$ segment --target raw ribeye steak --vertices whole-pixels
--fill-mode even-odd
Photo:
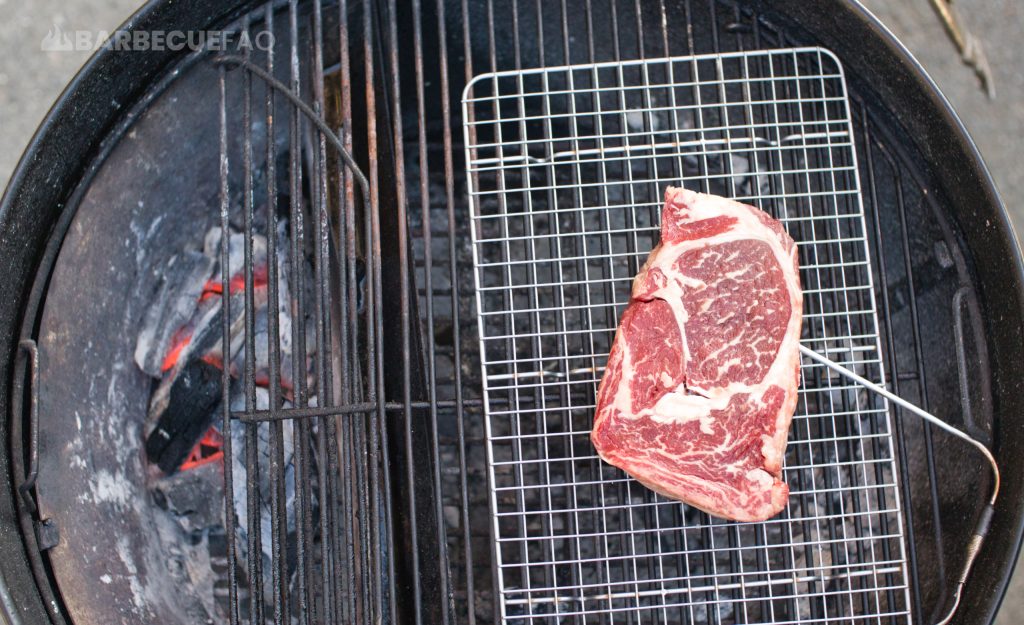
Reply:
[[[765,520],[781,511],[788,501],[788,486],[779,478],[788,432],[797,399],[802,298],[795,244],[778,221],[756,208],[716,196],[670,187],[665,192],[660,241],[634,280],[630,302],[623,313],[598,394],[592,441],[603,460],[624,470],[649,488],[723,518],[745,521]]]

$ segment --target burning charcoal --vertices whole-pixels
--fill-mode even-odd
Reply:
[[[231,378],[230,409],[241,412],[245,403],[243,375],[245,371],[246,281],[244,262],[245,235],[229,230],[227,271],[221,272],[221,246],[225,233],[214,227],[204,236],[203,253],[193,253],[186,258],[199,268],[187,272],[183,261],[168,273],[137,340],[137,359],[143,371],[161,380],[151,396],[144,444],[148,460],[165,474],[153,472],[150,487],[154,498],[189,538],[213,537],[223,524],[224,436],[231,436],[233,474],[231,504],[237,516],[236,548],[241,556],[263,558],[264,587],[272,586],[272,545],[270,457],[272,433],[281,426],[282,440],[286,547],[290,580],[295,578],[298,495],[294,458],[297,432],[292,423],[251,425],[232,419],[228,433],[220,430],[225,365]],[[292,335],[297,296],[309,298],[312,289],[311,264],[304,259],[299,268],[305,287],[300,293],[292,284],[288,223],[278,221],[277,242],[278,337],[273,337],[280,348],[280,384],[283,391],[282,409],[290,407],[293,386]],[[257,409],[269,407],[269,364],[268,283],[270,276],[266,236],[255,236],[252,241],[252,321],[255,329],[254,354]],[[257,464],[250,469],[253,485],[247,479],[246,433],[254,430]],[[314,484],[310,484],[313,523],[318,517],[315,449],[308,450]],[[247,554],[250,523],[259,523],[262,554]],[[248,486],[253,486],[258,518],[250,519]],[[230,315],[227,321],[228,342],[225,350],[225,310]],[[216,558],[225,566],[223,550],[219,545]],[[307,346],[316,344],[311,335],[303,338]],[[311,397],[308,405],[316,406],[316,397]]]
[[[208,427],[221,398],[221,369],[201,358],[195,358],[179,369],[158,388],[151,402],[150,415],[155,416],[153,429],[146,438],[145,447],[147,458],[167,474],[174,473]]]
[[[186,533],[193,534],[212,527],[223,525],[223,475],[220,462],[207,462],[192,469],[157,479],[151,484],[150,489],[158,506],[174,515],[175,519]]]
[[[243,233],[232,232],[229,236],[229,276],[240,276],[243,281],[245,236]],[[217,277],[220,277],[219,263],[221,252],[221,229],[215,226],[206,233],[204,240],[204,254],[218,263]],[[252,259],[254,267],[266,266],[267,242],[264,236],[256,234],[253,238],[252,245]]]
[[[223,350],[223,310],[220,297],[210,299],[215,302],[209,307],[196,323],[189,342],[182,352],[181,357],[187,359],[198,357],[214,362],[232,361],[244,343],[245,303],[244,293],[240,291],[230,295],[229,311],[231,316],[229,353],[226,359]],[[253,298],[257,309],[266,305],[266,287],[259,287],[254,290]]]
[[[172,366],[179,350],[188,344],[182,341],[195,335],[195,326],[205,327],[211,321],[220,321],[218,316],[215,320],[216,306],[203,304],[216,299],[223,289],[219,264],[221,230],[215,226],[207,232],[204,241],[204,253],[186,252],[175,256],[168,263],[159,289],[145,318],[136,344],[135,359],[141,370],[158,379]],[[229,239],[230,292],[235,293],[244,289],[244,236],[234,232]],[[266,238],[256,234],[253,239],[252,259],[255,268],[254,281],[257,286],[266,281]]]
[[[197,252],[184,252],[171,258],[164,270],[160,286],[144,319],[142,328],[137,339],[134,358],[139,368],[152,377],[159,378],[162,372],[162,364],[172,345],[172,337],[178,329],[186,325],[195,313],[196,305],[205,284],[213,273],[214,259]]]
[[[197,295],[190,290],[193,311],[187,322],[176,329],[162,358],[160,370],[165,376],[151,399],[147,424],[151,430],[146,439],[147,457],[166,473],[175,471],[202,434],[219,402],[221,370],[225,362],[231,363],[231,374],[236,377],[244,364],[242,352],[246,314],[245,279],[243,268],[245,238],[233,232],[229,237],[229,310],[230,316],[228,353],[224,354],[224,280],[206,279]],[[252,241],[254,322],[263,328],[263,340],[256,343],[266,350],[267,260],[265,238],[256,236]],[[284,272],[287,246],[281,248],[279,279],[280,341],[282,352],[282,386],[291,389],[291,343],[290,297]],[[214,227],[206,235],[204,249],[208,257],[218,253],[222,232]],[[215,264],[214,275],[221,275]]]
[[[292,320],[293,296],[291,292],[289,275],[291,267],[287,252],[290,248],[286,223],[279,224],[278,247],[280,254],[278,258],[278,311],[277,320],[278,326],[279,372],[280,384],[286,396],[290,397],[294,386],[293,380],[292,343]],[[257,292],[256,307],[253,315],[254,337],[254,359],[253,363],[256,385],[264,387],[269,386],[269,341],[268,294],[264,288]],[[239,334],[237,338],[233,336],[232,350],[235,354],[231,370],[241,372],[245,370],[246,352],[244,345],[244,334]],[[313,324],[307,324],[307,332],[311,333],[306,342],[306,346],[316,345],[312,334],[315,330]],[[307,357],[312,354],[307,346]],[[235,345],[235,340],[240,341],[239,345]]]
[[[269,339],[267,306],[265,305],[256,311],[254,318],[254,363],[255,381],[258,386],[265,387],[269,385]],[[286,305],[280,307],[278,319],[280,340],[279,345],[279,374],[281,387],[286,395],[290,395],[294,387],[293,380],[293,365],[291,355],[291,319]],[[244,371],[246,355],[244,344],[237,353],[232,363],[233,370]],[[288,339],[283,335],[288,332]]]
[[[221,398],[221,369],[224,361],[222,340],[223,310],[219,298],[211,298],[200,307],[203,313],[193,330],[167,355],[171,365],[151,399],[147,422],[148,432],[145,445],[148,459],[166,473],[175,471],[206,430]],[[240,293],[230,296],[232,320],[230,349],[234,355],[242,344],[242,329],[244,322],[244,298]],[[265,293],[265,288],[257,291]]]

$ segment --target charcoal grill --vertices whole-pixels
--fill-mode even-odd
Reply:
[[[556,540],[526,555],[535,565],[517,589],[506,581],[521,545],[499,542],[509,529],[492,523],[487,473],[496,460],[494,414],[515,410],[535,433],[554,425],[530,412],[596,381],[609,332],[561,349],[555,367],[509,368],[481,377],[481,356],[494,365],[474,301],[490,284],[475,284],[469,190],[477,194],[490,161],[474,162],[469,144],[499,142],[485,132],[461,142],[460,124],[489,118],[458,114],[462,89],[480,74],[608,63],[652,70],[629,79],[654,84],[666,71],[656,58],[760,59],[747,67],[755,76],[769,66],[755,51],[801,47],[811,56],[780,61],[799,96],[846,130],[816,135],[802,166],[782,151],[798,102],[750,96],[738,102],[787,102],[780,112],[756,111],[779,135],[762,145],[756,128],[714,122],[734,87],[694,89],[703,100],[643,103],[634,133],[652,133],[653,109],[700,111],[692,120],[705,139],[755,154],[744,173],[706,144],[695,166],[678,146],[642,157],[666,174],[676,168],[713,191],[799,208],[792,225],[842,259],[824,275],[864,286],[841,300],[820,283],[817,315],[842,311],[842,323],[813,330],[814,347],[875,381],[884,369],[891,389],[992,447],[1007,471],[1001,502],[956,616],[963,622],[990,622],[1014,561],[1021,531],[1020,432],[1024,290],[1019,254],[995,191],[962,127],[917,67],[868,14],[850,3],[672,2],[292,2],[151,4],[132,20],[131,29],[270,31],[276,36],[272,55],[261,50],[101,52],[63,96],[16,172],[0,211],[0,255],[12,285],[0,319],[15,331],[3,336],[8,485],[3,491],[3,607],[20,622],[376,622],[471,623],[510,622],[840,622],[933,622],[948,610],[967,544],[990,487],[984,461],[962,445],[807,361],[805,413],[826,400],[837,420],[798,420],[790,452],[799,519],[748,527],[708,520],[675,504],[661,505],[588,457],[564,477],[610,479],[634,526],[595,527],[547,488],[509,489],[510,506],[531,497],[549,511],[530,528]],[[269,432],[269,462],[225,444],[225,458],[243,453],[249,505],[270,509],[270,557],[263,563],[259,531],[240,542],[229,505],[207,584],[195,584],[193,544],[174,540],[146,493],[140,431],[152,383],[131,366],[130,348],[159,267],[214,225],[252,235],[287,217],[293,345],[308,354],[308,387],[299,371],[289,406],[274,381],[270,409],[258,408],[248,365],[234,373],[244,388],[245,408],[219,414],[222,427]],[[640,194],[620,203],[634,216],[607,277],[574,253],[551,283],[607,302],[635,264],[650,244],[661,180],[618,163]],[[546,202],[564,192],[585,197],[582,161],[515,201]],[[294,436],[298,497],[295,538],[287,535],[285,432]],[[601,596],[535,591],[584,586],[583,562],[604,564]],[[845,525],[824,522],[837,515],[879,524],[872,541],[839,540]],[[581,402],[561,438],[543,453],[565,451],[590,429]],[[828,560],[846,575],[777,581],[764,573],[819,566]],[[679,76],[738,76],[724,62],[681,66]],[[546,115],[543,98],[521,113],[513,97],[491,110],[514,118]],[[822,496],[846,486],[844,461],[857,468],[860,490],[847,499]],[[788,528],[780,568],[770,569],[773,527]],[[623,551],[575,546],[611,529]],[[839,64],[845,69],[848,107],[834,101]],[[614,308],[608,306],[585,327],[614,328]],[[570,218],[610,234],[613,223],[575,213]],[[546,131],[541,124],[514,122],[507,137]],[[225,461],[224,499],[231,502],[233,464]],[[625,133],[631,121],[611,114],[608,129]],[[263,502],[254,480],[265,475],[272,486]],[[232,377],[225,366],[221,386],[226,407]],[[590,605],[625,607],[588,618]],[[252,265],[246,265],[245,292],[254,292]],[[798,220],[826,206],[828,219]],[[505,87],[537,89],[526,77]],[[521,228],[538,227],[512,210]],[[805,514],[818,499],[826,514]]]

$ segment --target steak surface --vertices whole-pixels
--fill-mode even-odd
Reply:
[[[601,457],[653,490],[723,518],[744,521],[765,520],[785,508],[789,491],[781,476],[781,466],[790,424],[797,400],[802,297],[795,244],[778,221],[754,207],[719,197],[671,187],[665,193],[660,241],[634,280],[630,301],[621,318],[598,394],[592,441]]]

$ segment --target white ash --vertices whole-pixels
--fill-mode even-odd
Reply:
[[[245,433],[248,425],[236,420],[231,423],[233,500],[238,527],[238,537],[244,552],[246,548],[249,524],[246,459],[247,454]],[[270,437],[271,431],[268,421],[257,424],[257,452],[259,468],[259,486],[261,506],[260,533],[264,558],[270,564],[272,540],[271,523]],[[288,534],[295,532],[296,502],[294,455],[294,434],[292,421],[282,423],[285,491]],[[269,406],[269,392],[263,388],[256,388],[256,410],[267,410]],[[245,392],[234,392],[231,404],[232,411],[245,411]],[[290,403],[285,402],[284,408],[292,407]]]
[[[229,276],[234,276],[240,274],[244,268],[245,233],[231,232],[228,239],[229,257]],[[218,270],[221,256],[221,227],[214,226],[206,234],[204,238],[204,254],[218,263]],[[253,266],[257,267],[265,264],[267,256],[267,242],[264,236],[256,234],[252,237],[252,256]],[[286,226],[286,221],[281,223]]]
[[[91,493],[83,493],[78,496],[78,500],[83,503],[97,503],[104,502],[112,504],[117,508],[122,509],[128,505],[132,496],[132,487],[127,478],[121,470],[112,473],[104,469],[99,469],[94,472],[95,478],[90,484]]]
[[[173,334],[190,320],[196,311],[196,304],[205,284],[211,277],[215,264],[215,260],[199,252],[189,251],[172,256],[163,272],[160,285],[143,320],[142,328],[138,336],[134,353],[134,359],[139,368],[152,377],[159,378],[164,356],[170,348]]]

